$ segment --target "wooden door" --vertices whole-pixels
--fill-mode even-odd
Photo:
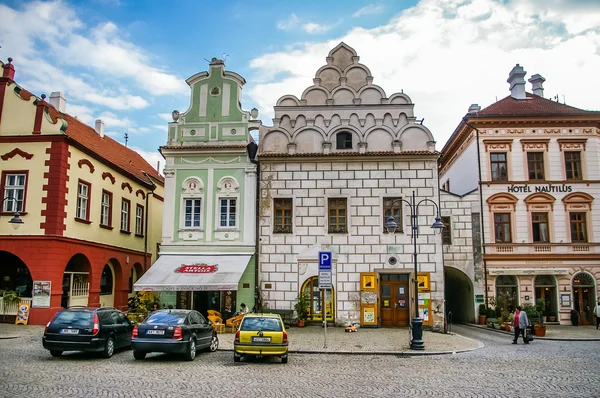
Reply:
[[[394,319],[395,326],[401,327],[405,327],[409,325],[410,316],[409,297],[409,287],[407,282],[398,282],[395,286],[395,321]]]
[[[590,288],[582,287],[575,287],[574,290],[574,305],[575,309],[579,312],[579,325],[589,325],[593,324],[592,315],[594,303],[593,298],[590,297]]]
[[[405,327],[409,325],[410,314],[409,309],[409,290],[407,282],[381,282],[381,305],[380,309],[381,313],[381,325],[384,327]]]

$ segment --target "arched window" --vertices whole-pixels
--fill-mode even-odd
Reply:
[[[508,193],[499,193],[489,197],[487,201],[493,222],[494,228],[494,243],[513,243],[512,237],[513,229],[512,227],[516,204],[518,200],[515,196]]]
[[[499,311],[511,311],[517,305],[518,301],[518,286],[516,277],[511,275],[502,275],[497,277],[496,282],[496,308],[497,316]]]
[[[556,317],[557,313],[557,299],[556,282],[555,278],[551,275],[538,275],[535,279],[535,298],[536,304],[539,299],[543,300],[545,306],[543,315],[549,316]]]
[[[572,282],[573,294],[573,303],[574,309],[578,311],[580,315],[579,319],[581,325],[591,325],[595,320],[593,314],[593,309],[595,305],[595,281],[592,276],[584,272],[579,272],[574,277]]]
[[[307,321],[323,321],[323,307],[326,307],[327,316],[327,320],[334,321],[334,294],[333,289],[321,290],[318,286],[318,276],[313,276],[305,281],[301,291],[309,304]],[[327,294],[323,297],[323,290]]]
[[[336,136],[336,149],[351,149],[353,148],[352,143],[352,134],[349,132],[338,132]]]
[[[594,198],[589,194],[582,192],[573,192],[562,199],[564,203],[565,210],[568,214],[568,218],[571,241],[573,243],[586,243],[590,241],[589,232],[587,221],[590,220],[591,205]],[[588,251],[590,249],[584,246],[584,251]]]

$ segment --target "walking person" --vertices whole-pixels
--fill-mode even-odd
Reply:
[[[600,324],[600,300],[599,298],[598,302],[593,311],[596,317],[596,324],[597,322],[596,328],[598,331]]]
[[[526,335],[526,330],[529,325],[529,321],[526,312],[522,311],[521,306],[517,306],[515,311],[513,320],[514,334],[514,339],[512,344],[516,344],[520,333],[522,336],[524,344],[529,344]]]

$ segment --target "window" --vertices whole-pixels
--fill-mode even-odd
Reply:
[[[109,295],[113,294],[113,274],[111,269],[108,265],[104,265],[103,271],[101,275],[100,288],[100,295]]]
[[[124,232],[130,232],[130,201],[126,199],[122,199],[121,214],[121,231]]]
[[[288,198],[279,198],[274,200],[274,226],[273,233],[292,233],[292,199]]]
[[[143,236],[144,222],[144,208],[142,205],[138,204],[136,206],[136,213],[135,230],[135,234],[139,236]]]
[[[549,242],[548,223],[548,213],[532,213],[532,222],[533,242],[541,242],[545,243]]]
[[[328,198],[329,220],[329,233],[347,233],[347,198]]]
[[[444,226],[442,230],[442,243],[448,245],[452,244],[451,220],[451,216],[443,216],[442,215],[441,220]]]
[[[490,155],[491,173],[492,181],[504,181],[508,180],[507,169],[507,153],[491,153]]]
[[[352,134],[348,132],[341,132],[336,134],[336,149],[352,149]]]
[[[185,214],[184,225],[187,228],[199,228],[200,226],[201,199],[184,199],[185,210]]]
[[[221,210],[220,219],[220,227],[236,227],[236,203],[237,203],[236,199],[221,199],[220,204],[220,212]]]
[[[24,173],[5,174],[4,183],[4,194],[2,199],[8,198],[12,198],[16,200],[4,200],[3,208],[2,211],[11,213],[24,211],[24,201],[26,189],[27,173],[23,172]]]
[[[571,239],[572,242],[587,242],[586,223],[586,213],[580,212],[569,212],[570,219]]]
[[[106,191],[102,191],[101,213],[100,224],[101,226],[112,227],[112,193]]]
[[[566,180],[582,180],[581,157],[581,152],[564,152],[565,165],[566,175]]]
[[[527,154],[528,170],[529,180],[544,180],[544,152],[528,152]]]
[[[495,238],[495,243],[511,243],[511,230],[510,213],[494,213]]]
[[[402,232],[403,228],[402,215],[402,199],[398,197],[392,197],[390,198],[384,198],[383,203],[383,229],[384,233],[388,233],[387,232],[386,224],[389,217],[392,216],[397,225],[397,229],[396,232]]]
[[[83,220],[89,220],[89,213],[91,184],[80,180],[78,184],[77,205],[76,214],[76,218]]]

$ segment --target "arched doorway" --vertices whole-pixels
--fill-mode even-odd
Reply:
[[[100,306],[103,307],[109,306],[114,306],[114,285],[115,277],[113,268],[111,264],[107,263],[104,267],[101,275],[100,286]]]
[[[469,277],[461,271],[452,267],[444,267],[445,277],[446,315],[452,313],[452,322],[475,322],[474,296],[472,283]]]
[[[22,260],[14,254],[4,251],[0,251],[0,296],[4,295],[4,292],[15,291],[22,298],[26,301],[31,302],[33,286],[33,281],[28,268]],[[17,311],[16,303],[13,308],[9,306],[6,310],[6,314],[16,315]],[[2,297],[0,297],[0,315],[3,315],[5,310],[3,306]]]
[[[307,321],[323,321],[323,309],[325,306],[326,312],[326,321],[334,321],[334,293],[333,289],[326,289],[328,290],[319,289],[318,284],[318,276],[314,276],[307,279],[304,283],[301,291],[309,304]]]
[[[70,259],[65,268],[63,276],[62,288],[61,305],[64,309],[73,306],[88,306],[90,273],[91,269],[90,263],[86,256],[82,254],[76,254]]]
[[[518,282],[516,277],[512,275],[499,275],[496,280],[496,295],[495,299],[496,303],[496,315],[498,316],[502,315],[502,311],[512,312],[513,308],[518,304]]]
[[[545,305],[545,309],[543,315],[549,317],[548,320],[552,319],[557,316],[558,307],[558,303],[556,285],[556,279],[551,275],[538,275],[535,279],[535,302],[537,303],[538,299],[542,299]]]
[[[132,267],[130,271],[129,283],[128,294],[129,292],[129,297],[132,297],[136,295],[136,293],[133,288],[133,286],[139,279],[143,274],[143,267],[140,263],[135,263],[133,267]]]
[[[595,282],[592,276],[584,272],[580,272],[575,275],[572,282],[574,309],[579,312],[579,323],[582,325],[591,325],[593,322],[593,309],[595,304],[594,302]]]

